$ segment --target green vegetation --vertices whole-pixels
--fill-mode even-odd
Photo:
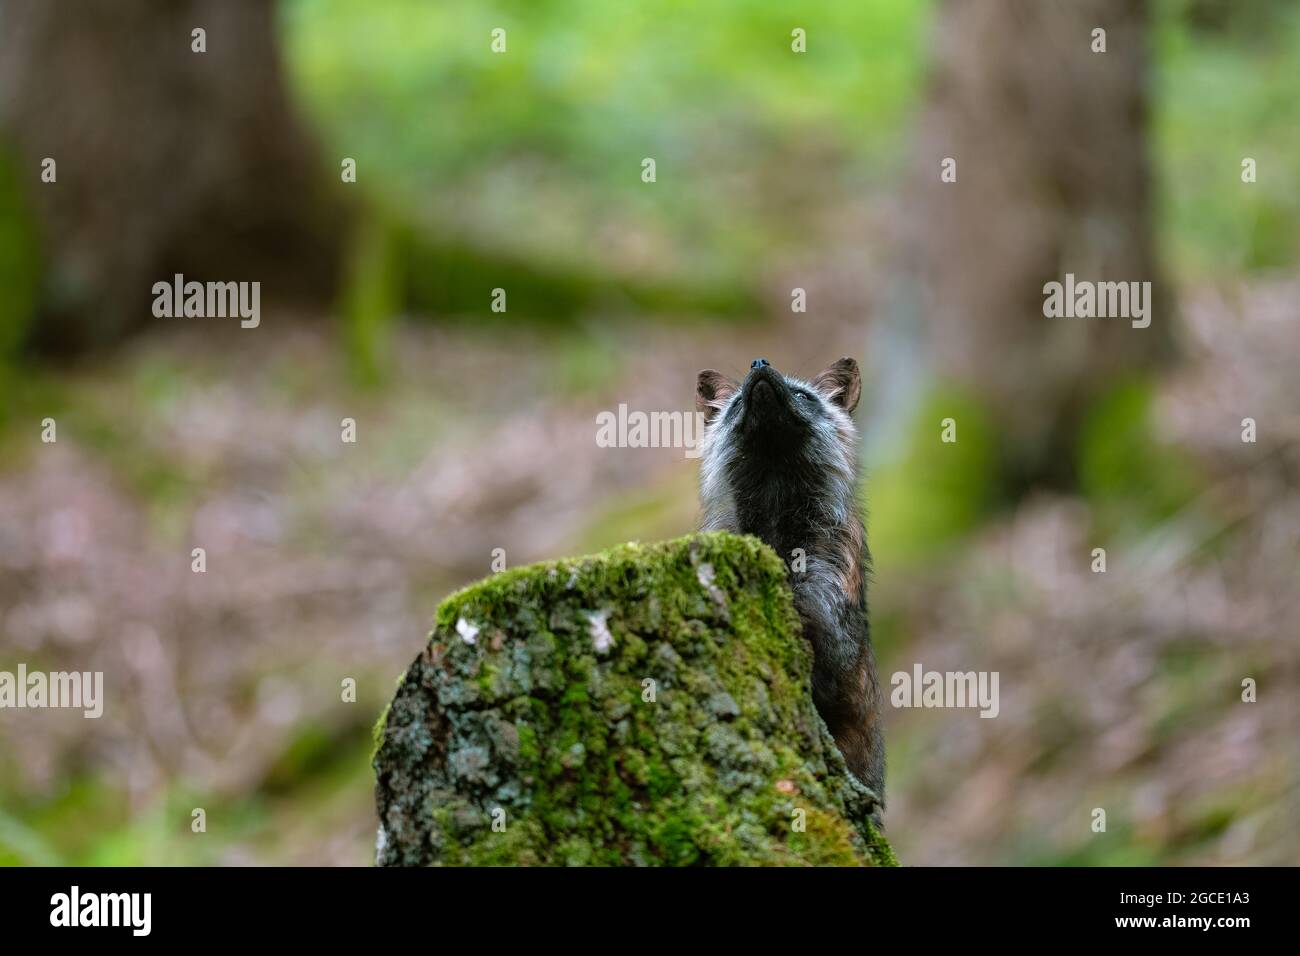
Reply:
[[[879,567],[908,566],[923,560],[978,526],[990,511],[997,494],[997,450],[995,429],[976,399],[955,389],[937,390],[922,403],[908,432],[906,448],[892,463],[869,471],[866,489],[871,546]],[[956,424],[955,442],[941,442],[944,420],[952,418]]]
[[[1132,381],[1117,386],[1092,408],[1081,432],[1079,456],[1080,488],[1093,504],[1103,531],[1125,526],[1146,529],[1171,517],[1192,500],[1201,487],[1192,458],[1161,439],[1152,426],[1151,415],[1154,387],[1145,381]]]
[[[1160,200],[1160,231],[1167,258],[1182,274],[1220,278],[1252,271],[1285,269],[1300,258],[1300,100],[1295,95],[1296,64],[1300,53],[1300,7],[1280,2],[1197,4],[1190,0],[1163,0],[1155,34],[1154,152]],[[1242,182],[1242,160],[1249,157],[1257,162],[1255,183]]]
[[[283,29],[290,67],[308,112],[315,117],[334,154],[356,158],[359,184],[422,233],[411,250],[428,264],[409,268],[415,308],[453,313],[465,304],[484,313],[489,289],[507,285],[522,314],[547,321],[595,306],[656,314],[752,312],[754,279],[771,253],[799,247],[813,216],[837,195],[860,190],[899,161],[909,107],[920,90],[927,3],[845,4],[819,0],[792,15],[742,0],[704,6],[667,0],[627,7],[570,0],[484,5],[467,0],[432,5],[414,0],[359,6],[336,0],[294,0],[284,6]],[[796,24],[808,31],[810,56],[792,53],[790,33]],[[507,56],[490,52],[491,30],[506,29]],[[657,162],[657,183],[641,182],[641,162],[648,156]]]

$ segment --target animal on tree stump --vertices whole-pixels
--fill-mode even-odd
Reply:
[[[706,421],[701,457],[702,529],[754,535],[773,548],[787,564],[796,609],[814,653],[812,688],[813,700],[853,774],[874,793],[877,823],[884,805],[885,753],[880,724],[880,695],[869,631],[866,591],[870,562],[860,504],[857,431],[850,417],[862,392],[859,368],[852,358],[841,358],[808,382],[782,374],[765,359],[756,359],[742,384],[711,368],[698,374],[696,402]]]

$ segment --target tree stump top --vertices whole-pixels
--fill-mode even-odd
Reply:
[[[846,768],[810,697],[811,651],[803,639],[780,558],[757,539],[713,532],[651,545],[626,544],[596,555],[508,570],[453,595],[440,606],[427,648],[410,666],[377,730],[377,801],[381,823],[376,861],[385,865],[895,865],[893,853],[868,820],[872,799]]]

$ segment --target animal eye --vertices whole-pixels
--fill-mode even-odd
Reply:
[[[808,393],[803,391],[799,391],[795,393],[799,398],[810,401],[812,400],[812,396]]]

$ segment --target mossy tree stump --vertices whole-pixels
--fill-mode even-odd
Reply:
[[[695,535],[652,546],[624,545],[598,555],[509,570],[453,595],[441,605],[428,647],[408,669],[377,732],[378,863],[385,865],[895,865],[890,847],[869,821],[870,795],[850,774],[810,699],[811,651],[801,636],[781,561],[756,539],[718,533]]]

